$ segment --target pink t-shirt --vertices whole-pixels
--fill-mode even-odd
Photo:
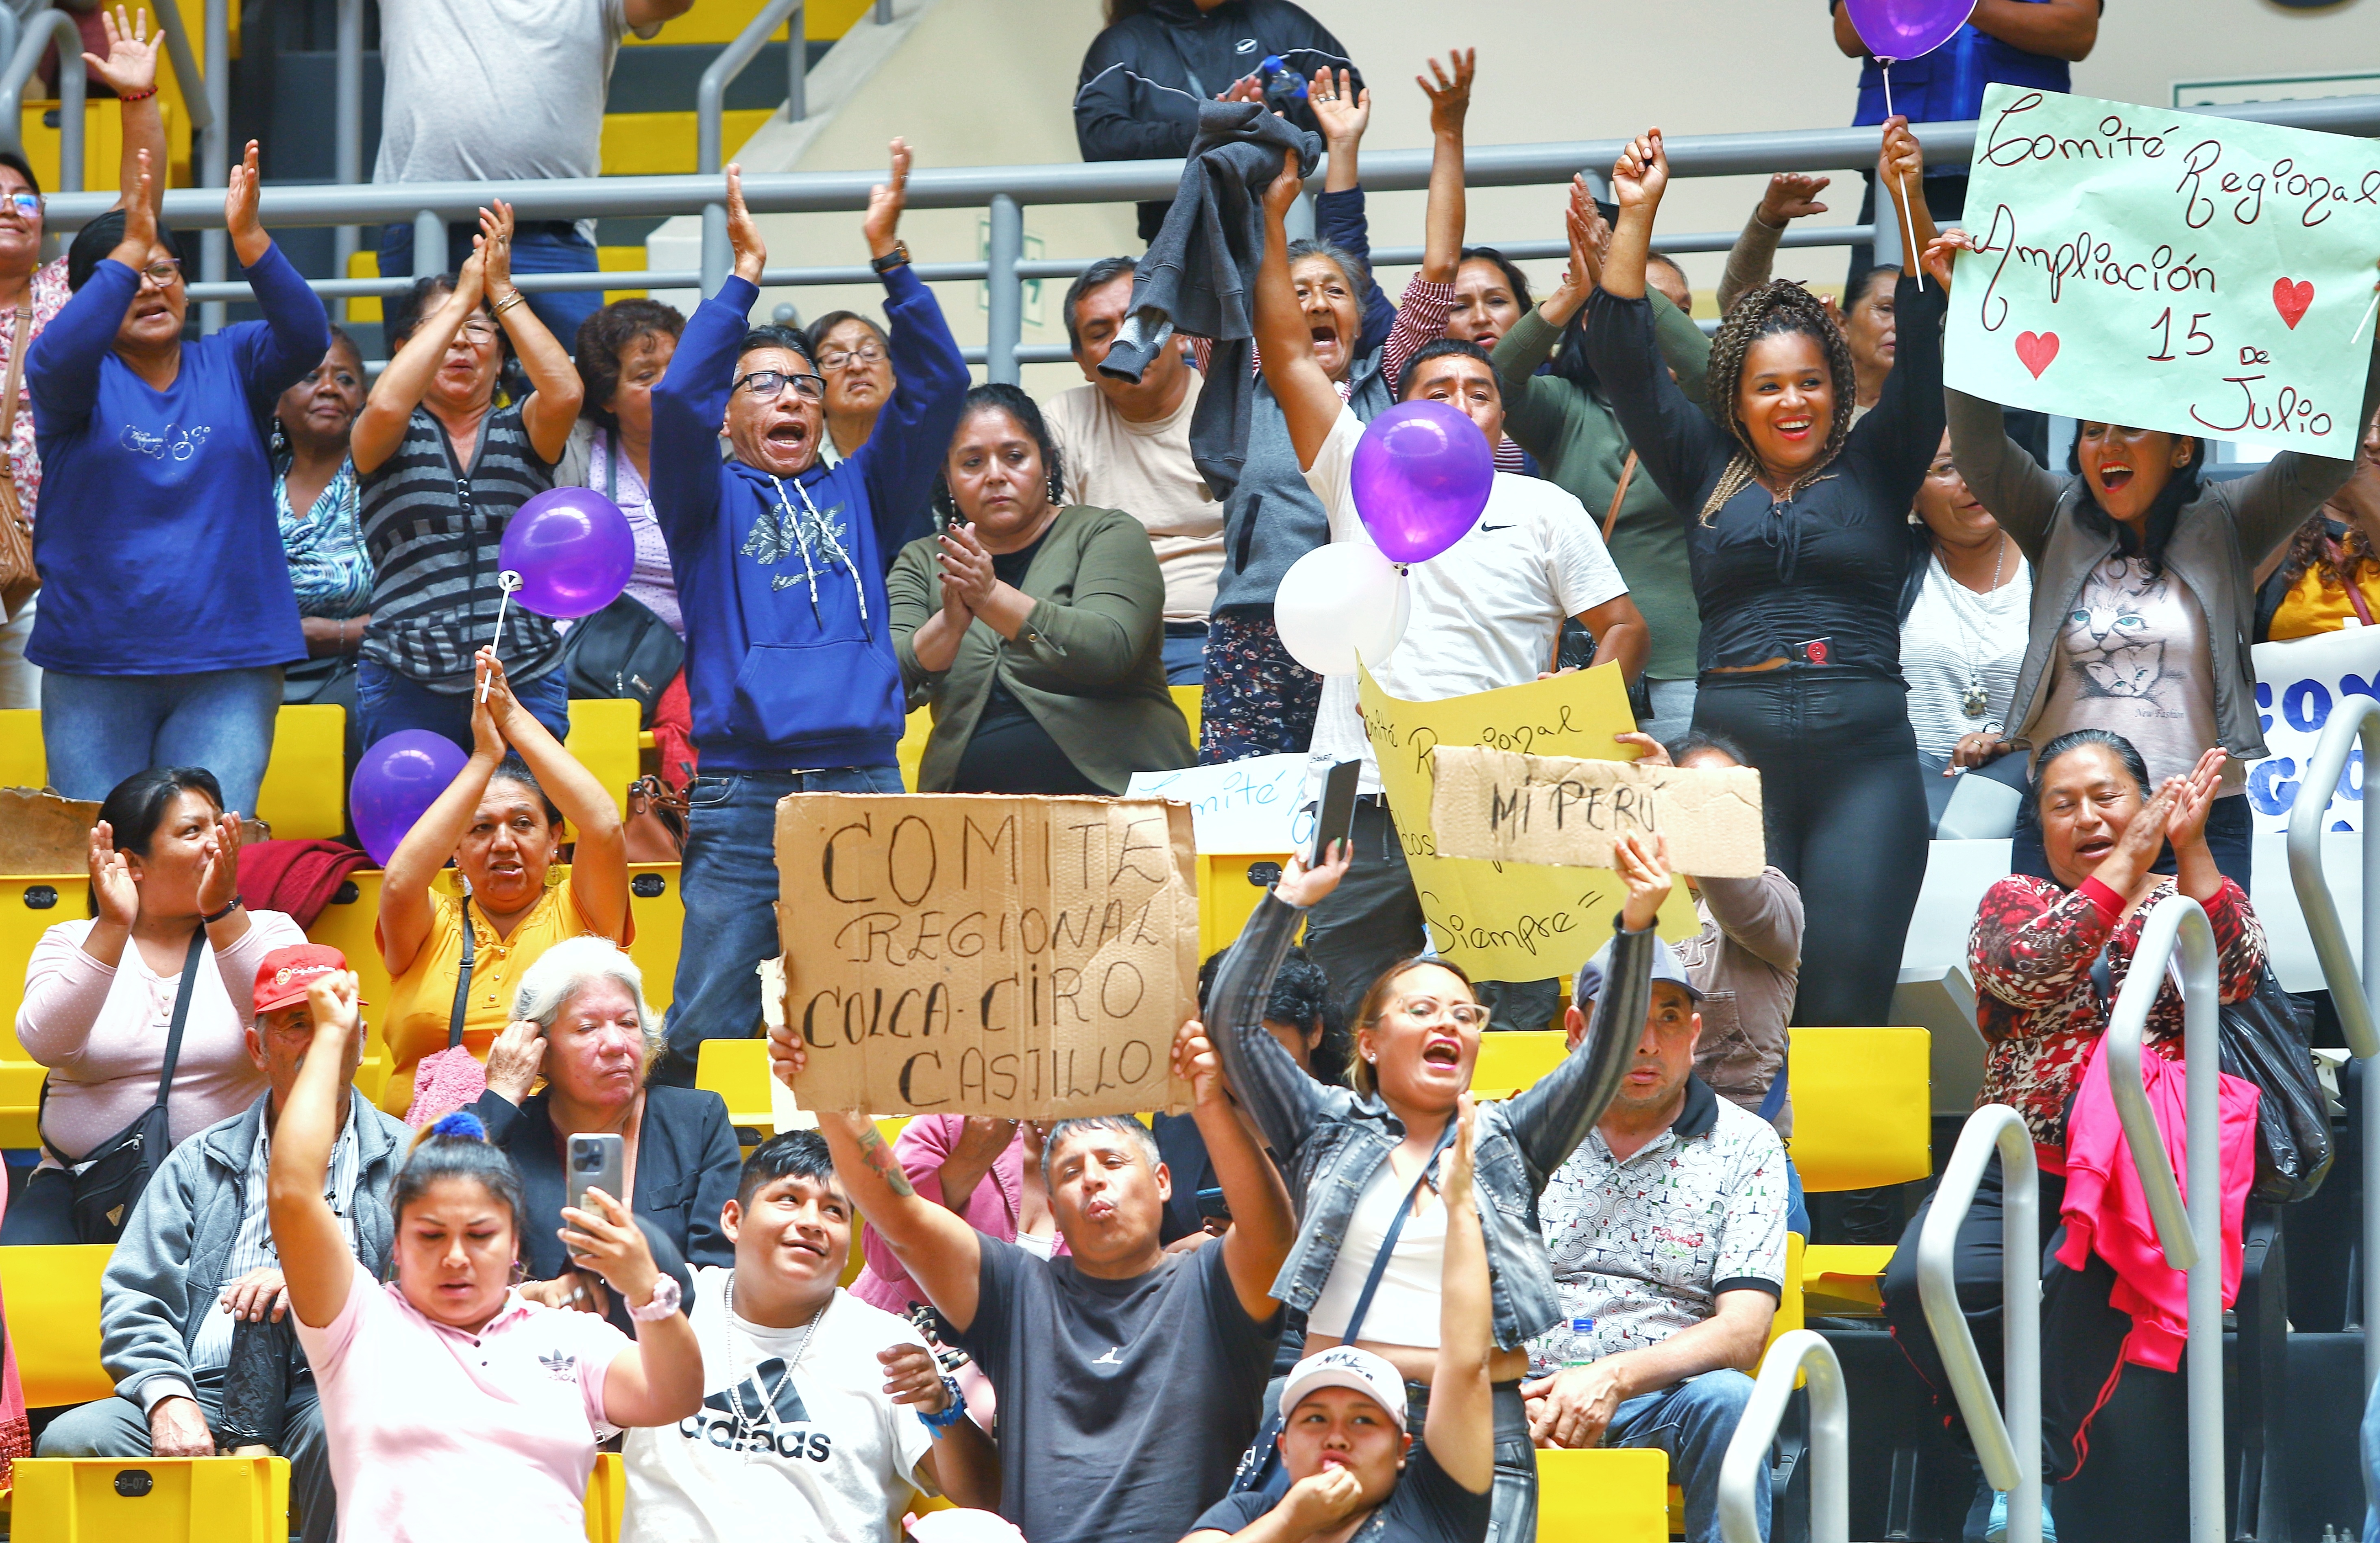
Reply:
[[[613,1360],[634,1343],[598,1315],[550,1309],[508,1293],[504,1308],[477,1335],[437,1324],[414,1308],[395,1283],[382,1286],[358,1267],[346,1303],[330,1324],[318,1330],[298,1322],[297,1332],[316,1377],[338,1503],[339,1534],[354,1543],[452,1542],[460,1532],[517,1543],[583,1543],[584,1495],[600,1440],[613,1429],[603,1419],[605,1377]]]

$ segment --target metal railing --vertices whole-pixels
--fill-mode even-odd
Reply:
[[[2380,998],[2380,845],[2371,838],[2368,791],[2362,844],[2362,970],[2350,947],[2324,868],[2324,821],[2352,750],[2361,740],[2367,790],[2374,767],[2380,766],[2380,703],[2368,696],[2349,693],[2340,697],[2325,724],[2291,810],[2287,843],[2291,877],[2308,932],[2350,1054],[2364,1063],[2361,1103],[2362,1225],[2360,1259],[2365,1391],[2380,1379],[2380,1031],[2375,1031],[2374,1003]]]
[[[2187,1272],[2186,1382],[2191,1543],[2226,1543],[2222,1335],[2217,956],[2212,927],[2198,902],[2176,892],[2148,910],[2125,982],[2114,1005],[2103,1044],[2111,1094],[2169,1268]],[[2177,1186],[2163,1136],[2147,1099],[2142,1064],[2145,1020],[2178,948],[2184,1017],[2188,1197]]]
[[[57,45],[60,101],[60,186],[64,190],[80,192],[84,180],[87,70],[81,56],[83,42],[71,16],[51,8],[35,14],[18,31],[12,13],[11,30],[17,32],[4,74],[0,72],[0,146],[22,156],[22,104],[25,86],[53,42]]]
[[[704,71],[698,88],[698,173],[715,175],[723,170],[723,115],[725,90],[759,53],[780,24],[788,27],[788,92],[786,118],[797,123],[807,116],[805,18],[803,0],[767,0],[754,18]],[[729,272],[730,257],[724,204],[713,201],[702,209],[701,288],[706,294],[715,289]]]
[[[2006,1104],[1992,1103],[1970,1115],[1935,1191],[1918,1247],[1917,1273],[1924,1313],[1985,1475],[1994,1489],[2007,1493],[2010,1543],[2040,1543],[2042,1506],[2039,1180],[2032,1137],[2020,1114]],[[1958,1298],[1954,1261],[1958,1235],[1995,1150],[2002,1163],[2002,1308],[2006,1416],[1992,1394],[1989,1380]]]
[[[1751,1394],[1722,1460],[1717,1508],[1725,1543],[1761,1543],[1756,1504],[1769,1484],[1768,1457],[1798,1376],[1806,1371],[1811,1405],[1811,1428],[1807,1461],[1811,1465],[1810,1543],[1849,1543],[1849,1416],[1847,1391],[1841,1368],[1832,1346],[1818,1333],[1803,1328],[1783,1333],[1767,1348]]]

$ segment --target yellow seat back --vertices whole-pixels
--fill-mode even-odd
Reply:
[[[1200,925],[1200,960],[1234,944],[1257,906],[1269,888],[1270,879],[1259,884],[1250,877],[1251,870],[1267,863],[1276,870],[1287,862],[1287,853],[1274,858],[1260,854],[1200,852],[1196,857]]]
[[[698,1050],[696,1088],[717,1092],[727,1104],[731,1125],[757,1128],[766,1137],[775,1134],[771,1078],[765,1039],[715,1039],[703,1041]]]
[[[283,1543],[291,1536],[288,1497],[289,1464],[285,1457],[216,1457],[194,1459],[53,1458],[16,1460],[11,1537],[18,1543]]]
[[[1526,1088],[1555,1068],[1568,1055],[1567,1034],[1557,1031],[1482,1033],[1470,1086],[1478,1096],[1503,1098]]]
[[[641,707],[634,699],[572,699],[568,702],[569,730],[564,747],[610,792],[622,816],[625,815],[627,789],[641,774],[639,741]]]
[[[1670,1534],[1668,1511],[1669,1457],[1659,1448],[1577,1449],[1536,1449],[1538,1537],[1571,1543],[1667,1543]]]
[[[260,786],[257,809],[249,813],[268,826],[276,839],[334,839],[346,830],[345,741],[346,711],[336,705],[285,705],[278,709],[269,760]]]
[[[1830,1192],[1882,1187],[1922,1179],[1930,1175],[1930,1035],[1923,1028],[1795,1028],[1791,1031],[1791,1088],[1794,1134],[1789,1149],[1806,1192]]]
[[[0,1000],[9,1004],[9,1010],[0,1014],[0,1057],[16,1060],[28,1058],[16,1037],[14,1004],[20,1002],[31,951],[48,928],[62,922],[89,919],[88,874],[79,872],[52,875],[0,876]]]
[[[1199,686],[1187,686],[1174,685],[1168,688],[1172,698],[1184,715],[1194,748],[1198,743],[1201,730],[1203,688]]]
[[[0,1247],[0,1302],[5,1304],[6,1332],[17,1357],[25,1402],[29,1408],[79,1404],[111,1396],[115,1381],[101,1364],[101,1280],[113,1248],[107,1245]]]
[[[585,1493],[585,1532],[589,1543],[618,1543],[626,1498],[624,1460],[618,1453],[599,1453]]]
[[[666,1013],[672,1000],[685,924],[680,863],[635,864],[630,867],[630,914],[635,931],[627,950],[642,974],[647,1003],[658,1013]]]
[[[0,709],[0,787],[23,787],[39,790],[46,786],[46,760],[38,708]]]
[[[920,706],[907,714],[904,734],[895,750],[904,789],[912,792],[918,791],[919,769],[932,726],[930,708]]]

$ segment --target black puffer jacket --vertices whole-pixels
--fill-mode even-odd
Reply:
[[[1295,126],[1318,134],[1319,127],[1293,83],[1321,68],[1353,68],[1339,40],[1292,0],[1226,0],[1211,11],[1201,11],[1194,0],[1146,0],[1141,9],[1100,31],[1085,54],[1075,107],[1078,144],[1086,162],[1184,157],[1196,136],[1196,100],[1214,98],[1237,80],[1255,73],[1267,56],[1280,56],[1283,68],[1268,85],[1268,104],[1285,113]],[[1160,230],[1168,202],[1160,200],[1138,205],[1139,235],[1146,243]]]

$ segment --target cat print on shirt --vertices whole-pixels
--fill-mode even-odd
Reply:
[[[2171,654],[2177,666],[2187,665],[2187,640],[2180,634],[2186,623],[2173,588],[2180,581],[2169,570],[2152,579],[2137,559],[2112,557],[2093,568],[2064,626],[2065,663],[2076,698],[2119,698],[2142,701],[2151,717],[2184,717],[2180,693],[2187,688],[2183,669],[2167,668]]]

